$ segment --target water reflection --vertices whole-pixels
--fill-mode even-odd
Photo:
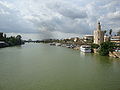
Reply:
[[[107,64],[112,64],[114,62],[118,61],[120,59],[116,58],[115,58],[107,56],[101,56],[97,54],[92,54],[94,58],[94,59],[98,61],[102,64],[107,63],[105,64],[109,63]]]

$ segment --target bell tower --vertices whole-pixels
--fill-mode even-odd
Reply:
[[[97,28],[94,32],[94,42],[95,44],[99,44],[99,45],[104,42],[104,31],[101,30],[101,25],[99,21],[97,24]]]
[[[97,30],[101,30],[101,26],[100,22],[98,22],[97,29]]]

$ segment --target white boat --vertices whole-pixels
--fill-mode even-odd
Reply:
[[[61,46],[61,43],[56,43],[56,46]]]
[[[49,44],[52,46],[55,46],[56,44],[54,42]]]
[[[83,45],[80,47],[80,51],[87,53],[91,53],[91,46],[89,45]]]

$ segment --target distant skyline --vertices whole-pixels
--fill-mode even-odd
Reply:
[[[96,25],[98,20],[100,21],[102,26],[102,30],[106,30],[113,29],[113,32],[117,32],[120,28],[120,0],[0,0],[0,32],[10,33],[13,34],[18,33],[27,36],[23,36],[27,39],[30,38],[38,39],[53,38],[66,38],[70,37],[79,36],[86,34],[92,34],[93,30],[97,29],[96,28]]]

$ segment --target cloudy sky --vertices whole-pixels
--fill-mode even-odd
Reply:
[[[117,32],[120,28],[120,0],[0,0],[0,32],[2,32],[14,34],[22,34],[25,39],[32,38],[40,39],[49,38],[63,38],[74,37],[79,36],[80,37],[83,35],[88,34],[92,34],[93,30],[95,30],[97,21],[101,21],[103,31],[104,30],[114,29],[112,31]]]

